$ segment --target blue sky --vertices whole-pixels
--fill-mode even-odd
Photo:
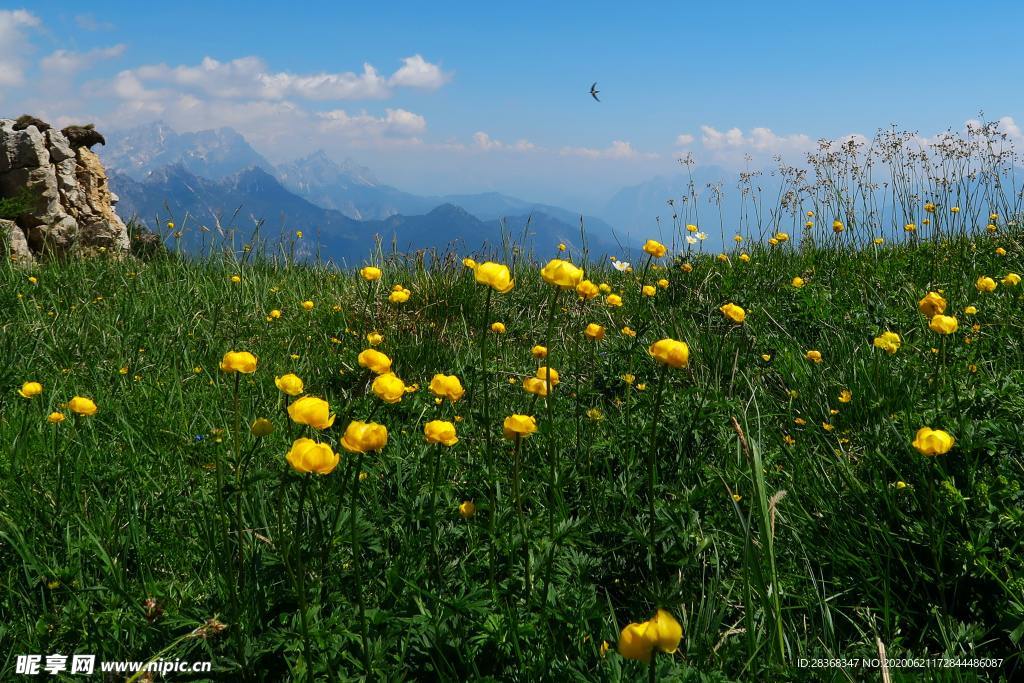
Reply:
[[[1017,86],[1022,59],[1014,48],[1024,12],[1018,3],[673,3],[342,3],[176,2],[144,7],[138,3],[92,1],[87,15],[71,3],[36,0],[29,5],[0,3],[0,111],[12,116],[26,109],[63,121],[88,117],[109,130],[159,118],[182,130],[232,124],[274,162],[323,148],[338,159],[348,156],[373,168],[383,180],[417,192],[456,192],[495,189],[548,201],[594,203],[621,186],[677,171],[679,155],[691,151],[697,163],[738,167],[747,153],[766,165],[774,154],[797,157],[818,138],[865,134],[892,123],[929,135],[962,125],[982,109],[989,119],[1019,118],[1023,95]],[[594,79],[603,93],[600,105],[586,94]],[[364,63],[376,69],[375,85],[365,76]],[[337,77],[333,85],[316,81],[321,74]]]

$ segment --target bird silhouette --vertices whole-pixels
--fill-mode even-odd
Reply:
[[[596,89],[597,84],[598,83],[594,82],[591,87],[590,92],[591,95],[596,101],[601,102],[597,95],[600,91]]]

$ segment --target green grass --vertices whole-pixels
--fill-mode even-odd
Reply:
[[[322,680],[359,678],[368,664],[379,679],[637,680],[647,668],[614,652],[620,628],[665,607],[684,627],[678,653],[654,657],[656,674],[665,680],[797,680],[846,674],[797,668],[800,658],[877,657],[880,640],[890,657],[1003,657],[1000,668],[945,670],[949,680],[1019,676],[1024,617],[1024,440],[1024,326],[1020,286],[979,294],[975,278],[1024,271],[1019,231],[988,236],[852,250],[829,246],[752,246],[750,263],[693,255],[691,273],[665,258],[660,269],[618,273],[606,262],[587,265],[587,277],[623,294],[622,308],[555,292],[525,260],[515,263],[515,289],[490,295],[457,260],[384,259],[382,281],[369,287],[354,274],[257,258],[66,261],[27,269],[0,265],[0,444],[0,582],[0,667],[7,673],[17,653],[95,653],[99,659],[211,659],[219,679],[304,680],[309,661]],[[315,431],[288,422],[273,377],[293,371],[338,414],[334,427],[316,435],[342,453],[340,466],[328,476],[303,478],[283,459],[293,438]],[[398,376],[420,387],[397,404],[384,404],[367,389],[372,376],[355,362],[369,331],[380,330]],[[347,422],[371,416],[390,430],[388,446],[361,458],[338,448]],[[538,365],[529,350],[545,343],[562,378],[548,403],[523,391],[522,382]],[[961,329],[945,339],[930,331],[916,304],[929,290],[942,290]],[[688,369],[659,368],[646,347],[663,336],[683,340],[691,347]],[[928,459],[910,445],[922,425],[947,430],[958,440],[949,454]],[[240,376],[236,414],[233,376],[217,370],[227,350],[248,350],[260,358],[255,374]],[[426,387],[438,372],[459,375],[468,392],[460,402],[437,405]],[[537,415],[539,431],[516,446],[501,435],[501,421],[513,412]],[[76,394],[94,398],[100,412],[52,426],[45,418]],[[448,449],[423,443],[423,422],[456,418],[460,442]],[[894,356],[872,347],[872,339],[888,328],[904,340]],[[717,309],[730,300],[748,311],[744,325],[732,325]],[[258,440],[247,428],[259,416],[274,421],[274,434]],[[640,278],[671,281],[653,299],[640,296]],[[413,292],[408,304],[390,305],[386,293],[398,282]],[[16,390],[30,379],[44,384],[44,394],[27,401]],[[228,627],[205,638],[188,636],[213,617]],[[604,324],[608,336],[596,343],[581,333],[589,322]],[[506,335],[487,334],[481,366],[481,331],[502,320]],[[457,507],[475,500],[477,515],[463,521]],[[822,351],[821,365],[803,358],[810,348]],[[654,556],[649,555],[653,482]],[[894,681],[922,673],[893,669]]]

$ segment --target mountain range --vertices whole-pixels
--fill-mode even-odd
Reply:
[[[495,192],[430,196],[413,194],[379,182],[371,170],[350,160],[336,161],[322,151],[275,166],[252,147],[243,135],[229,127],[181,134],[160,122],[106,135],[110,144],[99,151],[110,176],[111,189],[120,197],[119,212],[155,228],[169,221],[207,227],[211,231],[231,229],[244,236],[261,220],[261,236],[271,240],[302,230],[316,239],[303,244],[310,257],[317,251],[322,258],[350,262],[362,259],[373,249],[375,236],[403,251],[427,248],[445,249],[453,245],[472,252],[484,245],[500,245],[506,232],[514,234],[518,242],[526,225],[528,244],[544,251],[561,241],[578,246],[582,219],[591,253],[622,253],[657,233],[659,216],[664,227],[671,227],[671,208],[665,200],[685,191],[685,178],[664,176],[614,194],[602,211],[617,227],[600,218]],[[207,232],[185,238],[186,247],[197,247],[210,238]],[[725,171],[710,166],[702,175],[709,178]]]

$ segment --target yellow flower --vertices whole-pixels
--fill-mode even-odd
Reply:
[[[399,402],[406,392],[406,386],[402,380],[392,372],[388,372],[380,375],[374,379],[371,387],[374,394],[384,402],[393,404]]]
[[[1001,247],[998,247],[995,249],[995,253],[1000,256],[1005,256],[1007,252],[1005,248]]]
[[[720,307],[720,311],[728,318],[736,324],[742,324],[745,319],[745,310],[741,307],[732,303],[727,303]]]
[[[885,240],[883,237],[878,237],[874,238],[873,243],[876,245],[880,245],[884,244]]]
[[[928,202],[924,204],[924,210],[929,213],[934,213],[936,207],[934,203],[930,202]]]
[[[280,318],[282,314],[280,310],[274,309],[269,312],[268,317],[269,319],[273,319],[275,320]]]
[[[462,262],[465,267],[472,270],[476,269],[478,264],[473,258],[465,257]]]
[[[791,285],[795,288],[801,288],[805,285],[805,281],[800,276],[795,276],[791,281]]]
[[[819,365],[822,361],[822,355],[820,351],[816,350],[808,350],[805,354],[805,358]]]
[[[687,273],[692,272],[693,268],[693,266],[689,263],[684,263],[681,267],[682,271]]]
[[[310,300],[305,300],[307,301],[303,301],[301,305],[303,309],[307,311],[311,311],[314,307],[314,302]]]
[[[951,334],[957,330],[958,326],[958,322],[955,317],[942,315],[934,315],[929,324],[929,328],[933,331],[945,335]]]
[[[739,258],[741,262],[748,263],[751,259],[751,257],[745,252],[740,254]]]
[[[548,264],[541,269],[541,276],[547,282],[563,289],[571,289],[576,287],[581,281],[584,275],[584,271],[567,261],[556,259],[552,259]]]
[[[986,226],[986,229],[989,233],[993,233],[997,232],[997,226],[991,223]]]
[[[847,403],[851,402],[852,398],[852,392],[848,389],[843,388],[839,394],[838,399],[842,403]]]
[[[682,627],[666,610],[658,609],[654,617],[643,623],[631,623],[621,630],[618,646],[619,654],[626,658],[648,662],[655,649],[671,654],[677,650],[682,636]]]
[[[843,222],[837,219],[833,221],[832,227],[835,233],[839,233],[843,232],[845,228]]]
[[[814,222],[809,220],[807,221],[806,221],[804,225],[807,230],[812,229],[814,226]]]
[[[649,254],[655,258],[661,258],[667,253],[667,249],[665,245],[655,240],[647,240],[643,246],[643,251]]]
[[[378,332],[374,331],[367,334],[366,338],[368,343],[372,346],[376,346],[382,343],[384,337]]]
[[[230,276],[230,280],[231,282],[237,284],[241,282],[241,278],[238,274]]]
[[[290,373],[283,376],[275,377],[275,384],[280,391],[290,396],[298,396],[303,392],[304,388],[303,381],[296,375]]]
[[[343,448],[351,452],[367,452],[378,451],[386,446],[388,439],[388,433],[386,427],[380,424],[371,422],[367,423],[360,421],[352,421],[348,426],[340,442]]]
[[[466,500],[461,503],[458,508],[460,516],[465,520],[472,518],[476,513],[476,506],[474,502],[469,500]]]
[[[493,333],[502,334],[506,333],[506,329],[505,325],[501,322],[495,322],[491,324],[490,329]]]
[[[615,294],[608,294],[605,299],[606,304],[610,306],[617,307],[621,307],[623,304],[622,299],[619,295]]]
[[[742,500],[742,496],[737,493],[735,493],[731,496],[733,501],[738,503]]]
[[[634,384],[635,378],[634,374],[627,373],[620,376],[621,379],[626,383],[630,385]]]
[[[548,380],[550,374],[550,383],[552,387],[557,386],[560,382],[560,377],[558,371],[552,368],[550,369],[545,366],[540,366],[537,370],[535,376],[546,383]]]
[[[531,354],[534,358],[539,359],[543,359],[547,357],[548,352],[547,348],[541,345],[535,345],[531,350]]]
[[[514,287],[514,281],[507,266],[491,262],[486,262],[477,266],[474,270],[475,279],[477,283],[483,284],[491,287],[496,291],[500,293],[506,293]]]
[[[604,416],[601,410],[597,408],[591,408],[586,411],[587,417],[593,421],[597,421],[602,420]]]
[[[52,412],[47,416],[47,421],[51,424],[58,424],[64,421],[66,417],[63,413],[57,412]]]
[[[523,386],[524,390],[531,394],[542,397],[547,397],[547,382],[544,380],[537,377],[528,377],[523,379]]]
[[[325,400],[310,396],[305,396],[298,399],[289,405],[287,411],[291,419],[298,424],[304,424],[319,429],[326,429],[333,425],[336,416],[330,413],[329,404]]]
[[[519,414],[514,414],[506,417],[503,423],[503,433],[504,437],[511,440],[520,437],[526,438],[537,431],[536,417]]]
[[[253,435],[260,438],[270,435],[274,430],[274,426],[272,422],[265,418],[258,418],[250,425],[250,430]]]
[[[778,232],[775,236],[776,240],[781,243],[786,242],[790,239],[788,233],[782,232]]]
[[[441,444],[445,446],[452,446],[458,442],[455,425],[451,422],[439,420],[434,420],[424,424],[424,433],[426,441],[433,444]]]
[[[303,237],[303,233],[301,230],[297,230],[295,234],[297,239],[302,239]]]
[[[873,342],[874,346],[883,350],[890,354],[895,354],[901,345],[901,339],[899,335],[890,331],[885,331],[879,336],[875,338]]]
[[[934,430],[926,426],[919,429],[912,444],[915,449],[925,456],[932,456],[944,454],[951,450],[955,443],[955,438],[947,432],[940,430]]]
[[[229,351],[224,355],[220,365],[221,371],[232,373],[237,372],[245,374],[251,374],[256,370],[257,364],[257,358],[252,354],[248,352],[239,352]]]
[[[379,280],[382,276],[382,270],[373,266],[367,266],[360,269],[360,274],[363,279],[367,281],[374,281]]]
[[[656,287],[649,285],[644,285],[642,288],[642,295],[649,297],[654,297],[656,293]]]
[[[398,304],[407,302],[411,294],[410,290],[404,288],[392,291],[388,298],[390,303]]]
[[[1020,284],[1021,280],[1020,274],[1012,273],[1008,273],[1001,281],[1004,286],[1016,286]]]
[[[806,213],[806,216],[809,218],[813,218],[814,216],[814,211],[810,210],[809,209]]]
[[[999,214],[994,212],[989,215],[989,220],[993,222],[997,221],[999,218]]]
[[[637,332],[628,326],[624,326],[621,330],[621,334],[631,337],[636,337]]]
[[[683,368],[688,366],[689,358],[689,350],[688,345],[684,342],[668,338],[664,338],[652,344],[649,348],[649,354],[660,362],[674,368]]]
[[[688,224],[687,223],[686,228],[688,232],[694,233],[698,231],[698,227],[692,224]]]
[[[328,444],[319,443],[307,438],[299,438],[294,441],[290,449],[286,455],[286,459],[295,471],[302,474],[313,473],[324,475],[328,474],[335,469],[340,459]]]
[[[768,242],[772,247],[777,246],[779,242],[776,238],[772,237],[773,238],[769,238]]]
[[[738,234],[733,237],[734,242],[738,244],[743,242],[743,236]]]
[[[978,291],[981,292],[992,292],[997,288],[997,284],[993,278],[985,276],[980,276],[977,280],[975,284]]]
[[[462,387],[462,382],[454,375],[446,375],[436,374],[430,382],[430,392],[439,398],[446,398],[453,403],[461,398],[467,392]]]
[[[600,283],[599,288],[600,292],[606,294],[610,292],[611,290],[611,286],[606,283]]]
[[[723,253],[719,253],[716,258],[719,262],[723,262],[723,263],[728,261],[728,257],[727,255]]]
[[[90,398],[78,396],[74,396],[68,403],[67,406],[71,411],[79,415],[90,416],[95,414],[98,409],[95,403]]]
[[[561,252],[562,252],[566,251],[567,247],[564,243],[560,243],[557,248]]]
[[[30,399],[43,393],[43,389],[41,383],[33,381],[24,382],[18,393],[21,397]]]
[[[582,298],[588,300],[595,298],[599,293],[599,287],[594,283],[588,280],[582,280],[576,287],[577,294]]]
[[[955,214],[960,212],[960,207],[956,206],[954,206],[950,208],[950,211]]]
[[[374,349],[366,349],[359,354],[357,358],[358,364],[362,367],[367,368],[378,375],[390,372],[392,363],[391,359],[386,355]]]
[[[602,340],[605,336],[605,329],[603,326],[593,323],[587,325],[584,331],[586,337],[593,340]]]
[[[941,314],[946,310],[947,302],[938,292],[930,291],[925,297],[920,300],[918,305],[919,311],[927,317],[930,318],[937,314]]]

